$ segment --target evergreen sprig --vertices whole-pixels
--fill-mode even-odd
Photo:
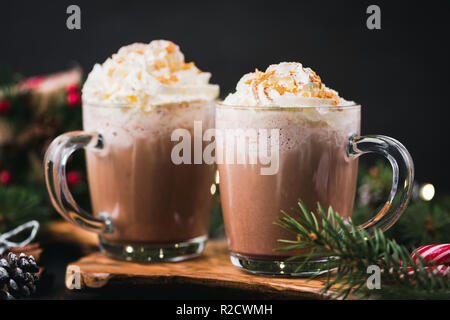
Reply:
[[[38,193],[22,187],[6,187],[0,186],[0,233],[5,232],[21,224],[29,221],[33,219],[37,219],[41,222],[47,221],[50,217],[51,212],[48,206],[44,205],[42,197]]]
[[[345,220],[330,207],[326,213],[318,203],[317,213],[309,212],[300,200],[299,204],[300,210],[294,210],[296,218],[282,211],[283,216],[277,219],[276,224],[297,236],[297,240],[278,240],[287,245],[274,250],[280,251],[284,250],[309,249],[307,253],[292,256],[289,260],[303,259],[298,268],[301,269],[310,260],[326,257],[328,262],[318,267],[318,272],[332,269],[336,272],[328,272],[326,284],[323,290],[324,294],[332,288],[338,298],[347,298],[350,294],[365,297],[377,296],[381,298],[449,298],[450,283],[448,277],[438,272],[433,272],[435,266],[425,261],[419,255],[418,262],[414,261],[410,254],[410,250],[391,239],[387,239],[383,232],[376,229],[372,237],[366,230],[358,228],[351,219]],[[369,290],[366,284],[368,277],[367,268],[372,265],[378,266],[381,271],[381,290]]]
[[[68,103],[69,92],[81,94],[79,90],[82,84],[66,86],[67,79],[63,76],[60,84],[57,79],[51,81],[51,86],[42,92],[32,86],[26,90],[20,86],[30,80],[0,65],[0,100],[5,100],[9,105],[8,110],[0,114],[0,173],[8,174],[9,179],[0,182],[0,234],[30,220],[38,220],[41,224],[57,216],[48,199],[43,177],[42,159],[49,144],[56,136],[67,131],[78,130],[82,129],[82,115],[80,105]],[[87,182],[82,178],[70,186],[72,193],[82,207],[89,210],[90,205]],[[85,161],[81,152],[74,154],[68,165],[68,170],[85,172]],[[40,82],[48,76],[38,76]]]

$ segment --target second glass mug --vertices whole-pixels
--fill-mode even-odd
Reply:
[[[47,189],[53,205],[62,216],[79,227],[99,234],[101,248],[111,257],[122,260],[146,262],[163,261],[179,261],[199,255],[204,248],[208,232],[212,197],[210,193],[210,187],[214,180],[215,166],[204,164],[174,164],[170,155],[175,142],[171,142],[171,134],[176,129],[186,129],[193,137],[194,121],[201,121],[204,130],[214,126],[214,101],[202,102],[180,103],[156,106],[149,109],[122,105],[100,105],[83,101],[83,131],[65,133],[55,139],[47,150],[44,161],[44,172]],[[70,192],[66,179],[66,164],[71,154],[82,147],[85,151],[91,199],[94,215],[83,210],[75,201]]]
[[[246,130],[256,130],[258,139],[262,137],[264,145],[268,146],[276,140],[271,140],[271,134],[278,136],[278,145],[268,147],[271,153],[278,152],[277,164],[271,170],[260,163],[235,163],[226,161],[227,147],[235,145],[226,140],[237,136],[225,135],[224,143],[217,143],[217,154],[223,155],[224,161],[218,161],[221,203],[232,263],[236,266],[252,273],[272,275],[295,276],[307,276],[317,273],[318,263],[324,263],[323,258],[312,261],[299,270],[300,262],[285,260],[295,253],[285,251],[275,252],[274,249],[280,247],[279,239],[295,240],[295,236],[274,224],[281,210],[289,211],[301,199],[309,210],[316,211],[318,201],[325,210],[330,206],[344,218],[351,217],[352,213],[357,179],[358,156],[368,153],[376,153],[386,158],[392,166],[393,172],[392,188],[386,203],[372,219],[360,226],[371,232],[375,228],[385,231],[394,224],[406,208],[412,191],[414,171],[411,156],[402,144],[394,139],[380,135],[360,136],[361,105],[327,107],[258,107],[232,106],[218,103],[216,110],[216,127],[218,131],[237,130],[242,134]],[[278,133],[270,133],[271,129],[277,129]],[[261,130],[270,131],[261,136]],[[266,174],[261,174],[265,168]]]

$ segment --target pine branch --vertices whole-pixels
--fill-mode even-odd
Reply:
[[[16,89],[16,85],[14,84],[9,84],[7,85],[0,85],[0,98],[11,97],[15,95],[17,90]]]
[[[281,250],[310,249],[309,253],[302,254],[291,257],[290,260],[304,259],[298,268],[299,270],[309,261],[318,257],[327,257],[329,262],[319,267],[318,272],[334,269],[336,270],[336,276],[332,277],[328,274],[324,292],[328,291],[332,286],[338,297],[345,298],[350,294],[360,295],[364,297],[374,296],[404,298],[406,294],[413,297],[444,297],[449,298],[450,283],[448,278],[440,273],[433,272],[435,266],[428,263],[419,256],[418,262],[414,261],[406,247],[398,244],[395,240],[387,239],[383,232],[376,230],[372,238],[365,229],[358,229],[351,220],[345,221],[329,207],[327,214],[319,204],[316,213],[309,212],[300,200],[299,205],[300,210],[295,210],[296,218],[284,212],[283,216],[279,217],[275,224],[297,235],[297,241],[281,240],[279,241],[288,245],[275,250]],[[372,265],[378,266],[381,270],[381,290],[368,290],[366,283],[368,277],[367,268]]]
[[[50,211],[48,207],[44,205],[41,197],[34,192],[22,187],[6,187],[0,186],[0,234],[32,219],[36,219],[40,222],[44,222],[50,218]]]

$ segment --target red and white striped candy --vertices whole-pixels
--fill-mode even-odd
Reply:
[[[449,274],[450,276],[450,266],[444,265],[437,265],[439,266],[428,267],[424,267],[425,270],[431,270],[435,275],[440,273],[441,275],[447,277]],[[410,267],[408,269],[408,275],[413,275],[415,271],[414,268]]]
[[[447,276],[450,274],[450,266],[446,265],[439,265],[439,267],[438,265],[434,271],[436,274],[436,272],[440,272],[442,275]]]
[[[422,258],[428,262],[433,263],[437,265],[443,265],[450,266],[450,244],[437,244],[435,245],[430,245],[419,247],[416,251]],[[411,256],[416,263],[419,261],[414,251]]]

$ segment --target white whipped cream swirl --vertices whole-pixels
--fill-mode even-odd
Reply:
[[[341,98],[337,92],[325,86],[318,75],[314,71],[309,68],[304,68],[301,63],[293,62],[283,62],[278,64],[270,65],[264,73],[256,69],[255,72],[246,74],[241,78],[237,85],[235,93],[229,94],[223,102],[225,105],[246,106],[259,106],[268,107],[272,106],[287,107],[306,107],[339,106],[352,105],[353,103]]]
[[[96,64],[86,80],[83,89],[83,100],[92,103],[99,103],[106,106],[116,104],[141,107],[164,104],[197,101],[210,101],[216,99],[219,93],[219,85],[208,84],[212,74],[200,71],[193,62],[186,63],[183,55],[178,46],[169,41],[161,40],[154,40],[150,44],[136,43],[122,47],[118,52],[106,60],[102,65]]]

